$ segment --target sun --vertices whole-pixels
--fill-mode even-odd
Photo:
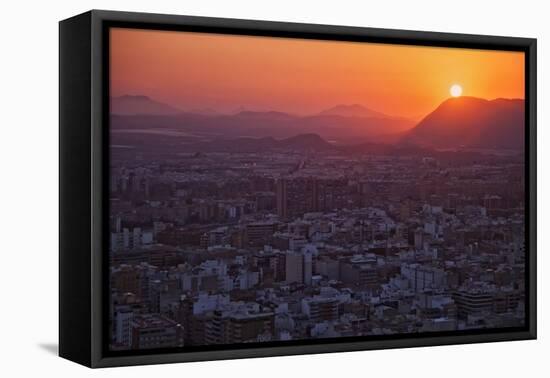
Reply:
[[[452,97],[460,97],[462,94],[462,87],[458,84],[453,84],[450,88],[450,93]]]

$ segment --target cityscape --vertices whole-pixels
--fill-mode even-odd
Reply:
[[[420,117],[394,116],[359,105],[332,105],[307,114],[262,108],[266,104],[235,106],[231,103],[211,109],[176,106],[143,94],[116,94],[111,96],[109,211],[110,232],[109,259],[109,350],[119,351],[253,343],[432,333],[521,327],[525,325],[525,192],[524,103],[520,96],[504,96],[481,93],[479,97],[464,96],[460,86],[455,86]]]

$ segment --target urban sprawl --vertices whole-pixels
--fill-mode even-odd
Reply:
[[[348,337],[456,331],[523,326],[525,317],[524,162],[520,155],[475,154],[476,158],[464,158],[462,152],[448,152],[425,156],[417,154],[382,155],[330,153],[304,149],[257,152],[164,154],[160,151],[134,154],[128,146],[113,146],[110,183],[110,350],[147,349]]]

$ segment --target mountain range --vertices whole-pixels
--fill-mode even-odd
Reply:
[[[323,116],[324,115],[340,116],[351,117],[356,117],[379,118],[399,118],[397,117],[390,116],[380,112],[375,111],[358,104],[353,104],[351,105],[338,105],[326,110],[320,112],[319,115]]]
[[[185,112],[157,102],[144,96],[124,96],[113,98],[111,104],[111,125],[113,129],[167,129],[196,134],[206,134],[212,136],[232,138],[247,136],[257,138],[266,137],[287,138],[300,134],[317,134],[325,139],[339,143],[348,143],[352,141],[380,140],[386,137],[404,132],[414,126],[414,122],[410,120],[387,116],[354,104],[350,109],[342,105],[314,115],[304,116],[275,111],[257,111],[243,110],[235,114],[219,114],[213,111]],[[131,112],[131,104],[136,104],[140,106]]]
[[[433,111],[416,124],[411,120],[390,116],[359,105],[338,105],[314,115],[301,116],[275,111],[255,111],[243,110],[235,114],[220,114],[211,109],[193,112],[186,112],[143,96],[122,96],[111,99],[111,125],[114,132],[125,131],[150,135],[154,132],[159,135],[167,130],[180,137],[199,138],[193,141],[216,140],[219,145],[221,140],[239,141],[239,145],[248,146],[254,143],[259,146],[266,144],[271,148],[277,147],[277,140],[291,141],[292,137],[307,135],[314,148],[325,148],[325,144],[313,139],[313,134],[326,143],[340,145],[384,143],[440,149],[473,148],[522,149],[524,141],[524,99],[504,99],[488,100],[472,97],[451,98],[444,101]],[[213,147],[200,142],[200,146],[209,149]]]
[[[180,109],[154,100],[147,96],[139,95],[125,95],[117,97],[112,97],[110,105],[111,107],[111,114],[124,115],[174,115],[182,112]]]
[[[186,149],[193,152],[241,152],[254,153],[279,150],[282,151],[309,151],[313,152],[330,151],[337,151],[337,147],[326,141],[316,134],[300,134],[289,138],[280,139],[276,139],[272,137],[264,137],[260,138],[244,137],[233,139],[218,139],[211,141],[200,142],[187,146]]]

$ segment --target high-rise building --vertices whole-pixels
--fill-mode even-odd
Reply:
[[[470,315],[480,315],[485,312],[490,312],[493,308],[493,294],[489,292],[485,292],[481,290],[459,290],[454,293],[453,297],[458,309],[458,316],[464,318]]]
[[[231,344],[247,342],[267,341],[273,337],[274,333],[274,312],[254,312],[242,311],[242,309],[233,309],[228,311],[220,310],[214,311],[213,316],[209,321],[205,323],[205,343],[210,345],[215,344]]]
[[[169,347],[176,347],[183,346],[183,327],[176,322],[164,316],[157,314],[142,314],[134,316],[131,322],[132,330],[132,349],[145,349]]]
[[[416,250],[420,250],[423,249],[424,239],[424,233],[422,229],[420,228],[419,228],[414,231],[414,246]]]
[[[427,289],[435,289],[443,287],[446,283],[446,273],[441,269],[428,266],[424,266],[419,264],[402,264],[400,271],[402,276],[410,280],[412,289],[418,292],[421,292]]]
[[[303,277],[304,261],[302,253],[287,253],[285,262],[286,266],[286,282],[291,283],[303,283]]]
[[[312,282],[313,268],[313,257],[311,253],[305,252],[307,253],[303,253],[303,283],[309,286]]]
[[[138,249],[144,245],[152,244],[153,240],[153,230],[143,230],[139,227],[135,227],[130,230],[129,228],[123,228],[119,231],[111,232],[111,241],[110,245],[113,252],[124,250],[129,250]],[[117,230],[120,226],[117,222]]]
[[[313,272],[313,255],[309,252],[288,252],[286,255],[286,282],[291,283],[302,283],[307,285],[311,285],[311,283]]]
[[[287,179],[279,179],[276,183],[276,196],[277,212],[278,216],[282,219],[286,219],[288,215],[287,192]]]
[[[332,298],[315,297],[311,298],[306,298],[302,299],[302,309],[303,313],[309,317],[313,322],[332,321],[337,320],[339,315],[338,310],[339,300],[336,298]]]
[[[356,263],[348,261],[341,261],[340,263],[339,272],[340,280],[346,284],[357,285],[376,285],[379,283],[378,274],[376,267],[371,264],[363,263]]]
[[[251,223],[246,225],[246,236],[249,246],[262,246],[270,242],[270,240],[275,232],[277,227],[277,223],[268,221],[269,222],[257,222]]]
[[[129,307],[121,307],[115,314],[115,341],[117,345],[123,346],[127,348],[131,347],[132,343],[132,330],[131,325],[134,314],[132,309]]]
[[[315,212],[321,210],[321,201],[326,202],[326,197],[323,193],[323,187],[318,179],[314,178],[301,178],[282,178],[277,181],[276,186],[277,214],[281,219],[285,219],[302,216],[305,212]]]

